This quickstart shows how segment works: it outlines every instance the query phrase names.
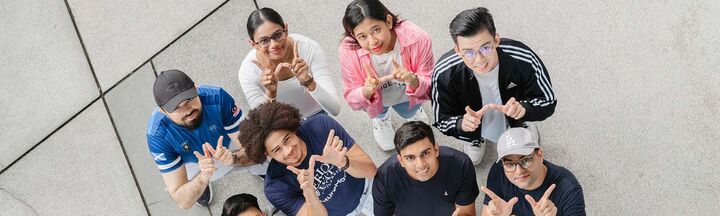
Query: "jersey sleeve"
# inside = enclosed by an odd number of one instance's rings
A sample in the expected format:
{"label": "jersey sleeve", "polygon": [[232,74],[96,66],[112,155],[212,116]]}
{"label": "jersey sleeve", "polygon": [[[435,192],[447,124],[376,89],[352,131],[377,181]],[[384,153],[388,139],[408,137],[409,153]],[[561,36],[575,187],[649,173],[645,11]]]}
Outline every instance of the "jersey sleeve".
{"label": "jersey sleeve", "polygon": [[224,90],[220,88],[221,114],[224,128],[227,133],[236,133],[239,129],[239,125],[242,119],[243,113],[239,106],[232,97]]}
{"label": "jersey sleeve", "polygon": [[153,135],[148,134],[147,137],[148,146],[152,157],[157,166],[161,173],[165,173],[170,172],[175,170],[184,164],[181,158],[174,150],[171,145],[166,139]]}

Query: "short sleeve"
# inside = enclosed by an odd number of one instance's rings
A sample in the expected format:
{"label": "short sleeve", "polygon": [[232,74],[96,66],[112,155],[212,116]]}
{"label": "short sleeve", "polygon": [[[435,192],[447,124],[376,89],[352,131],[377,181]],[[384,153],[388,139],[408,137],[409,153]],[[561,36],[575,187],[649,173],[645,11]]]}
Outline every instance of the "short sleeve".
{"label": "short sleeve", "polygon": [[221,114],[224,128],[227,133],[233,133],[238,131],[240,122],[242,119],[242,111],[239,106],[232,97],[224,90],[220,88]]}
{"label": "short sleeve", "polygon": [[374,179],[373,184],[372,194],[373,200],[373,207],[374,215],[381,216],[390,215],[394,214],[395,205],[390,198],[387,193],[386,184],[386,180],[382,174],[378,172]]}
{"label": "short sleeve", "polygon": [[148,146],[152,157],[157,166],[161,173],[165,173],[170,172],[175,170],[184,164],[181,158],[174,150],[171,145],[167,140],[157,136],[148,134],[147,137]]}
{"label": "short sleeve", "polygon": [[476,175],[474,167],[472,163],[469,158],[465,155],[462,166],[462,171],[463,173],[459,176],[462,176],[461,185],[458,192],[456,196],[455,203],[462,206],[468,205],[473,203],[479,194],[479,190],[477,184]]}
{"label": "short sleeve", "polygon": [[[504,173],[500,173],[500,164],[496,162],[492,165],[487,177],[487,182],[485,187],[486,187],[498,195],[502,197],[502,195],[497,193],[501,191],[500,189],[501,185],[500,182],[503,177]],[[485,194],[483,204],[487,205],[491,199],[489,195]]]}

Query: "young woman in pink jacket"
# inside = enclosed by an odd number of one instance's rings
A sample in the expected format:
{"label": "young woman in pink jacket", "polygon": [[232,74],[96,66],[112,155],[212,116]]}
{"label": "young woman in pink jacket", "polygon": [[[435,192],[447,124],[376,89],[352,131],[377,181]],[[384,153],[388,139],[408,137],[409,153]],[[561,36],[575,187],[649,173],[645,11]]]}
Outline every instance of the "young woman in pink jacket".
{"label": "young woman in pink jacket", "polygon": [[350,107],[354,110],[364,110],[373,121],[374,136],[379,146],[386,151],[394,149],[394,130],[392,122],[387,112],[391,107],[402,117],[408,120],[418,120],[427,122],[427,116],[421,108],[422,103],[429,99],[429,92],[434,62],[430,37],[426,32],[412,22],[398,19],[396,15],[392,13],[378,0],[355,0],[347,6],[343,20],[345,36],[339,48],[339,55],[344,87],[343,95]]}

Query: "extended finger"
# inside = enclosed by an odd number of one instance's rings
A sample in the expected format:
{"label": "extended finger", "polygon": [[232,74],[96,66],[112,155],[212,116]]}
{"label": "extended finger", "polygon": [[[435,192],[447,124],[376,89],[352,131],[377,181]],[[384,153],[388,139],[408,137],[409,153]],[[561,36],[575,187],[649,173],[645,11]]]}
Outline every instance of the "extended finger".
{"label": "extended finger", "polygon": [[376,77],[374,73],[373,73],[371,68],[367,63],[363,63],[363,66],[366,72],[366,77],[374,77],[372,78]]}
{"label": "extended finger", "polygon": [[299,58],[298,47],[298,42],[296,41],[294,42],[293,55],[295,59],[298,59]]}
{"label": "extended finger", "polygon": [[532,207],[534,207],[538,204],[537,203],[530,195],[525,195],[525,199],[529,202],[527,203],[530,203]]}
{"label": "extended finger", "polygon": [[223,149],[223,142],[224,136],[221,135],[218,139],[216,149],[217,150],[219,151]]}
{"label": "extended finger", "polygon": [[343,141],[338,138],[337,137],[337,141],[334,142],[335,146],[335,150],[339,152],[342,150],[343,146]]}
{"label": "extended finger", "polygon": [[481,190],[489,196],[491,197],[491,199],[499,201],[505,201],[503,200],[492,191],[484,186],[483,187],[482,185]]}
{"label": "extended finger", "polygon": [[379,78],[379,82],[382,83],[389,81],[389,80],[393,80],[395,78],[394,75],[395,74],[389,74],[391,75],[387,75]]}
{"label": "extended finger", "polygon": [[403,67],[399,64],[397,62],[394,57],[392,60],[393,69],[394,69],[402,68]]}
{"label": "extended finger", "polygon": [[294,174],[299,175],[299,174],[301,170],[295,167],[291,166],[287,166],[286,168],[294,173]]}
{"label": "extended finger", "polygon": [[[204,156],[207,158],[211,157],[211,156],[210,152],[208,148],[209,144],[206,143],[202,145],[204,153]],[[210,148],[212,148],[211,146]]]}
{"label": "extended finger", "polygon": [[556,185],[555,184],[551,184],[553,185],[550,185],[548,189],[546,190],[541,199],[549,199],[549,197],[554,189],[555,189]]}
{"label": "extended finger", "polygon": [[264,70],[264,67],[259,63],[255,60],[251,60],[252,63],[256,65],[258,65],[256,66],[262,70]]}
{"label": "extended finger", "polygon": [[314,174],[316,158],[311,156],[310,160],[309,161],[308,172],[309,176],[312,176],[311,179],[314,179]]}
{"label": "extended finger", "polygon": [[490,104],[483,106],[481,109],[476,112],[475,113],[476,116],[478,116],[478,118],[481,118],[487,111],[491,109],[491,104]]}
{"label": "extended finger", "polygon": [[198,159],[199,161],[203,159],[205,159],[205,157],[203,155],[196,151],[193,152]]}
{"label": "extended finger", "polygon": [[525,113],[526,113],[526,109],[523,107],[522,109],[521,107],[519,114],[517,115],[515,119],[516,119],[516,120],[521,118],[524,117]]}
{"label": "extended finger", "polygon": [[518,198],[516,197],[514,197],[507,202],[507,206],[508,206],[512,207],[516,202],[517,204]]}
{"label": "extended finger", "polygon": [[334,138],[335,133],[334,129],[331,129],[329,133],[327,138],[326,145],[331,145],[332,143],[332,141]]}

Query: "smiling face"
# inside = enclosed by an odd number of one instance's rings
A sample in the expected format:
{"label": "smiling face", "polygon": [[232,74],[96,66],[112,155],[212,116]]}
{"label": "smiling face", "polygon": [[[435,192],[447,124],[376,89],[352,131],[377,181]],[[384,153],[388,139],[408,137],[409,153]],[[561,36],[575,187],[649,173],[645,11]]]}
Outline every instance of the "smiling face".
{"label": "smiling face", "polygon": [[392,22],[392,16],[388,15],[386,20],[379,20],[370,18],[366,18],[358,25],[353,30],[353,37],[357,40],[361,47],[376,55],[386,53],[392,51],[395,45],[395,38],[394,33],[392,30],[393,23]]}
{"label": "smiling face", "polygon": [[439,167],[439,149],[437,145],[433,145],[427,137],[404,147],[396,157],[411,178],[420,181],[426,181],[432,178],[436,174]]}
{"label": "smiling face", "polygon": [[266,155],[283,164],[290,166],[296,166],[300,165],[307,155],[307,150],[306,145],[303,140],[292,131],[286,130],[275,130],[268,135],[264,144],[266,148]]}
{"label": "smiling face", "polygon": [[463,58],[464,63],[476,73],[482,74],[490,71],[497,66],[499,62],[496,48],[499,46],[500,38],[499,34],[491,35],[486,29],[472,36],[466,37],[458,35],[455,47],[455,52]]}
{"label": "smiling face", "polygon": [[173,112],[167,112],[164,110],[161,111],[177,125],[185,127],[190,129],[194,129],[198,127],[202,118],[202,105],[199,96],[195,96],[197,97],[190,98],[181,102]]}
{"label": "smiling face", "polygon": [[254,40],[250,42],[254,49],[255,48],[257,53],[263,54],[270,57],[271,60],[282,60],[289,52],[289,42],[287,32],[287,24],[284,26],[268,21],[266,21],[257,28],[256,29],[253,35]]}
{"label": "smiling face", "polygon": [[504,164],[510,164],[517,163],[523,160],[529,160],[529,165],[527,168],[523,168],[520,164],[515,165],[514,171],[509,171],[505,170],[505,174],[509,181],[518,187],[525,190],[532,190],[538,188],[542,183],[545,177],[548,168],[543,164],[544,156],[542,149],[538,149],[529,155],[520,155],[514,154],[503,157],[501,161]]}

